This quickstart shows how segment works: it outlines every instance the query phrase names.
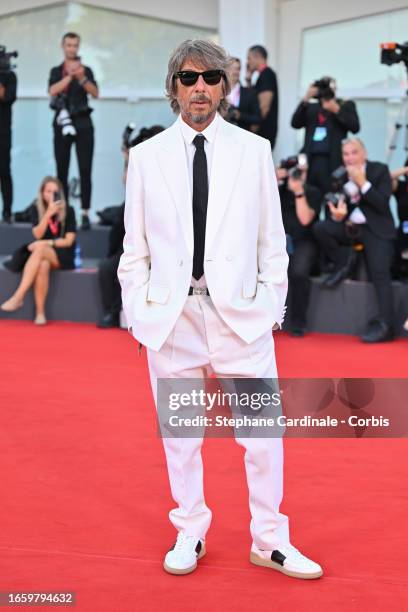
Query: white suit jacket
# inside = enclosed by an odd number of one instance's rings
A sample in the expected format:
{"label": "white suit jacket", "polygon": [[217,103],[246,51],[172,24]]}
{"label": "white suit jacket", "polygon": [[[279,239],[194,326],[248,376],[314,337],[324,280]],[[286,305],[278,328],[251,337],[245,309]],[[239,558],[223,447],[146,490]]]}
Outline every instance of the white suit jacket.
{"label": "white suit jacket", "polygon": [[[249,344],[268,330],[282,325],[287,291],[287,272],[288,260],[278,192],[269,141],[226,122],[219,117],[212,162],[207,214],[204,263],[204,273],[211,298],[219,314],[231,329]],[[188,295],[192,274],[194,240],[192,202],[184,142],[178,120],[170,128],[131,149],[126,188],[124,251],[119,262],[118,276],[122,289],[122,302],[129,328],[135,338],[151,349],[158,351],[166,340],[182,311]]]}

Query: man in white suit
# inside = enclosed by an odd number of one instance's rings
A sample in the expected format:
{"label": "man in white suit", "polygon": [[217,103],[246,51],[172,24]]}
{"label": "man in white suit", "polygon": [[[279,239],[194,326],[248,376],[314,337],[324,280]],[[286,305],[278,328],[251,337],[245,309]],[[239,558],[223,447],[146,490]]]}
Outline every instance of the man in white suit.
{"label": "man in white suit", "polygon": [[[172,108],[180,116],[170,128],[131,150],[126,193],[124,250],[118,271],[125,314],[133,336],[146,346],[153,394],[157,405],[157,380],[169,378],[199,379],[213,372],[220,377],[273,378],[277,377],[272,329],[279,329],[283,320],[287,287],[287,254],[278,193],[269,142],[224,121],[217,112],[230,90],[228,71],[229,61],[223,48],[204,40],[182,42],[169,59],[166,89]],[[321,567],[301,554],[289,541],[288,518],[281,514],[283,453],[281,438],[241,438],[236,441],[246,449],[245,460],[252,520],[250,527],[253,540],[250,556],[251,562],[300,578],[316,578],[322,575]],[[178,533],[176,543],[165,556],[164,569],[173,574],[187,574],[196,569],[198,560],[205,554],[205,537],[211,521],[211,512],[204,500],[201,450],[202,438],[163,438],[172,494],[177,506],[169,516]]]}

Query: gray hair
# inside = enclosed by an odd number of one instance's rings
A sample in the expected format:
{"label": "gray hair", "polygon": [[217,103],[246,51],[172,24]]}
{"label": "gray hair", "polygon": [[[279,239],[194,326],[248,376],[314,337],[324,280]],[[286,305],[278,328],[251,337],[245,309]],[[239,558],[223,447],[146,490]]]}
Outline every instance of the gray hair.
{"label": "gray hair", "polygon": [[358,137],[357,137],[354,136],[343,139],[341,142],[342,147],[349,144],[355,143],[359,144],[366,152],[366,148],[364,142]]}
{"label": "gray hair", "polygon": [[[181,70],[183,65],[188,58],[205,69],[212,69],[223,70],[225,74],[225,78],[223,78],[224,96],[227,96],[231,92],[230,77],[230,59],[224,49],[211,41],[207,40],[196,39],[183,41],[173,52],[169,60],[168,67],[168,71],[165,84],[166,90],[166,97],[169,99],[172,110],[176,113],[180,113],[180,108],[176,98],[177,88],[177,84],[174,75]],[[220,101],[219,108],[227,110],[229,104],[225,98]]]}

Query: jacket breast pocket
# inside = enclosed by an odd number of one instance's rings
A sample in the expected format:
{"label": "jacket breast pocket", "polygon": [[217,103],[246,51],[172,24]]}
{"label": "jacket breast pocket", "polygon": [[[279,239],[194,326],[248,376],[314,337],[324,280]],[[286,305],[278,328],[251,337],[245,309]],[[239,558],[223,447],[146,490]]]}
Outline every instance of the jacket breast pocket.
{"label": "jacket breast pocket", "polygon": [[165,304],[167,302],[170,292],[170,288],[165,286],[151,284],[148,289],[147,296],[146,300],[149,302],[153,302],[161,304]]}
{"label": "jacket breast pocket", "polygon": [[256,277],[255,277],[248,279],[244,279],[243,284],[243,297],[246,298],[251,298],[255,296],[257,291],[257,281]]}

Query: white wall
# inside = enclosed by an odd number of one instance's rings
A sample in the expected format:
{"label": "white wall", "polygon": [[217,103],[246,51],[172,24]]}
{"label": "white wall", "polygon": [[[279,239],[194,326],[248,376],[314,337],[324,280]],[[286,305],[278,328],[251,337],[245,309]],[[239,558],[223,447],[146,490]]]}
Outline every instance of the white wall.
{"label": "white wall", "polygon": [[[208,28],[217,28],[218,20],[218,0],[206,0],[202,2],[198,0],[193,1],[185,0],[84,0],[84,4],[142,15],[161,19],[165,20]],[[49,5],[66,4],[66,2],[60,2],[53,0],[14,0],[13,2],[6,0],[0,0],[0,15]]]}

